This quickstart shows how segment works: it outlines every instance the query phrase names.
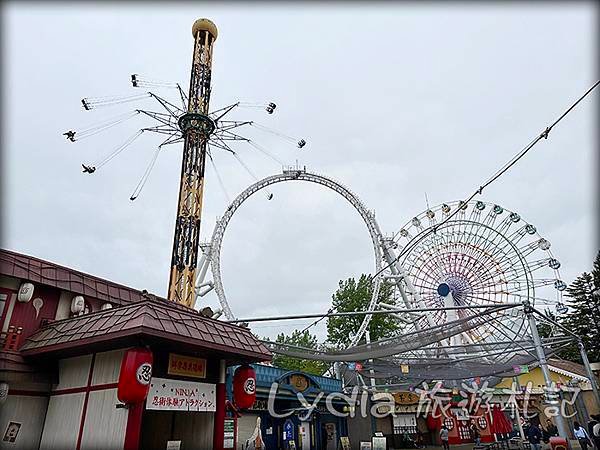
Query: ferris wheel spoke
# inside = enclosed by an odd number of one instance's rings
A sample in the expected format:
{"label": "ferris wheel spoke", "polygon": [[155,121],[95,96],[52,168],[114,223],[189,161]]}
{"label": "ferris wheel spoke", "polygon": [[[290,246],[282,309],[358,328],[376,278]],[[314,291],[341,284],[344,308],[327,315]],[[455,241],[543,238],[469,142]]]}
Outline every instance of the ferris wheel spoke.
{"label": "ferris wheel spoke", "polygon": [[[520,303],[524,299],[550,306],[557,303],[545,295],[533,294],[538,290],[550,289],[553,285],[559,299],[561,290],[567,286],[561,281],[557,270],[560,264],[549,251],[550,244],[537,234],[537,230],[518,215],[499,206],[476,202],[465,204],[455,202],[429,209],[415,217],[400,230],[398,244],[403,245],[401,263],[419,293],[424,304],[434,307],[445,303],[437,290],[441,283],[447,283],[453,294],[454,302],[458,305],[468,305]],[[472,343],[476,345],[527,336],[527,324],[518,308],[513,308],[476,319],[478,326],[462,333],[453,342]],[[508,361],[516,352],[528,354],[529,349],[525,348],[504,352],[502,345],[498,344],[499,355],[489,357],[499,361]],[[430,319],[438,324],[444,324],[450,319],[445,310],[429,314]],[[474,315],[473,311],[466,309],[457,310],[455,317],[466,318]],[[437,348],[443,349],[446,344],[438,344]],[[454,213],[450,220],[444,219]],[[435,226],[435,233],[430,231]]]}

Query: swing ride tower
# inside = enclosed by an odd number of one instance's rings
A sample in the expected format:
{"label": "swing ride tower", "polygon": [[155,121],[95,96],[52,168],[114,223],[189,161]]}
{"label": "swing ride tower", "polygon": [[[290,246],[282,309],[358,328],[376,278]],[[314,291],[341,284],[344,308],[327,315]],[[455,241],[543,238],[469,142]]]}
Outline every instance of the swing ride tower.
{"label": "swing ride tower", "polygon": [[177,121],[184,139],[179,194],[173,244],[168,294],[169,300],[191,307],[194,303],[195,279],[198,256],[204,182],[205,162],[209,137],[215,129],[215,122],[209,116],[209,104],[211,89],[211,71],[213,46],[218,34],[216,25],[208,19],[199,19],[192,26],[194,45],[187,110]]}

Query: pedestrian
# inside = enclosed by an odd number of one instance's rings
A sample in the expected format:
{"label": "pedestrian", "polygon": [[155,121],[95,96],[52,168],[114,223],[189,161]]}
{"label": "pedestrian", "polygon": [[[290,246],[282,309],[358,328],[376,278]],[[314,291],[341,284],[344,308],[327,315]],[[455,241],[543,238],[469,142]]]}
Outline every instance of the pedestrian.
{"label": "pedestrian", "polygon": [[532,422],[528,428],[527,434],[527,438],[530,443],[533,450],[541,450],[541,444],[542,434],[540,429],[536,423]]}
{"label": "pedestrian", "polygon": [[597,424],[600,432],[600,415],[591,415],[591,419],[588,423],[588,434],[591,438],[593,443],[597,450],[600,450],[600,436],[595,434],[594,429]]}
{"label": "pedestrian", "polygon": [[475,443],[476,446],[479,446],[481,440],[479,431],[475,423],[471,421],[470,429],[470,433],[472,438]]}
{"label": "pedestrian", "polygon": [[439,434],[443,449],[445,450],[449,450],[449,432],[445,424],[441,427]]}
{"label": "pedestrian", "polygon": [[593,445],[589,436],[585,428],[580,425],[576,420],[574,423],[574,435],[579,442],[582,450],[587,450],[588,445]]}
{"label": "pedestrian", "polygon": [[548,444],[551,437],[556,436],[558,436],[558,430],[556,426],[555,426],[549,418],[546,422],[546,426],[543,430],[542,428],[543,442],[547,444]]}

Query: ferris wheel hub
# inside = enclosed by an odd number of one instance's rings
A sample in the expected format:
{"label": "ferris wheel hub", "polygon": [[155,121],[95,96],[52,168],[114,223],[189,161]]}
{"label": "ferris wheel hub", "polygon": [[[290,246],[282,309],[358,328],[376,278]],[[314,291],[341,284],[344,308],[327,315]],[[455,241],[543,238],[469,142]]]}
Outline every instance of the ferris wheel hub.
{"label": "ferris wheel hub", "polygon": [[443,297],[445,297],[449,295],[450,291],[450,286],[446,283],[442,283],[438,286],[437,290],[438,294]]}

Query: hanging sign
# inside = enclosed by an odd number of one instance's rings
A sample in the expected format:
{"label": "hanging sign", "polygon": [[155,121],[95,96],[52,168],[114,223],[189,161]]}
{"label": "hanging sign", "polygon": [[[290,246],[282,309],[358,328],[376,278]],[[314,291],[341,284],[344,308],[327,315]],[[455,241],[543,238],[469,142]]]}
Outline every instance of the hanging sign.
{"label": "hanging sign", "polygon": [[514,366],[513,367],[514,373],[518,375],[521,374],[525,373],[529,373],[529,370],[528,365],[516,365]]}
{"label": "hanging sign", "polygon": [[283,436],[283,440],[286,441],[293,441],[294,439],[294,426],[293,422],[289,419],[287,419],[284,424]]}
{"label": "hanging sign", "polygon": [[385,437],[372,437],[372,447],[371,445],[372,450],[386,450],[387,446]]}
{"label": "hanging sign", "polygon": [[231,418],[226,418],[224,421],[224,442],[223,449],[231,449],[235,448],[235,419]]}
{"label": "hanging sign", "polygon": [[409,365],[405,364],[401,364],[403,365],[400,365],[401,371],[401,373],[405,374],[409,373]]}
{"label": "hanging sign", "polygon": [[4,437],[3,438],[3,442],[14,443],[15,443],[16,440],[20,430],[22,424],[18,422],[16,422],[10,421],[5,431]]}
{"label": "hanging sign", "polygon": [[146,402],[146,409],[153,410],[197,411],[215,412],[216,408],[216,388],[214,384],[184,381],[171,379],[151,377],[150,388]]}
{"label": "hanging sign", "polygon": [[351,450],[350,441],[349,442],[349,437],[345,436],[341,436],[343,437],[340,437],[340,441],[341,449],[344,450]]}
{"label": "hanging sign", "polygon": [[197,378],[206,378],[206,359],[169,353],[169,364],[167,373],[170,375],[176,375]]}
{"label": "hanging sign", "polygon": [[181,446],[181,440],[169,440],[167,441],[166,450],[180,450]]}

